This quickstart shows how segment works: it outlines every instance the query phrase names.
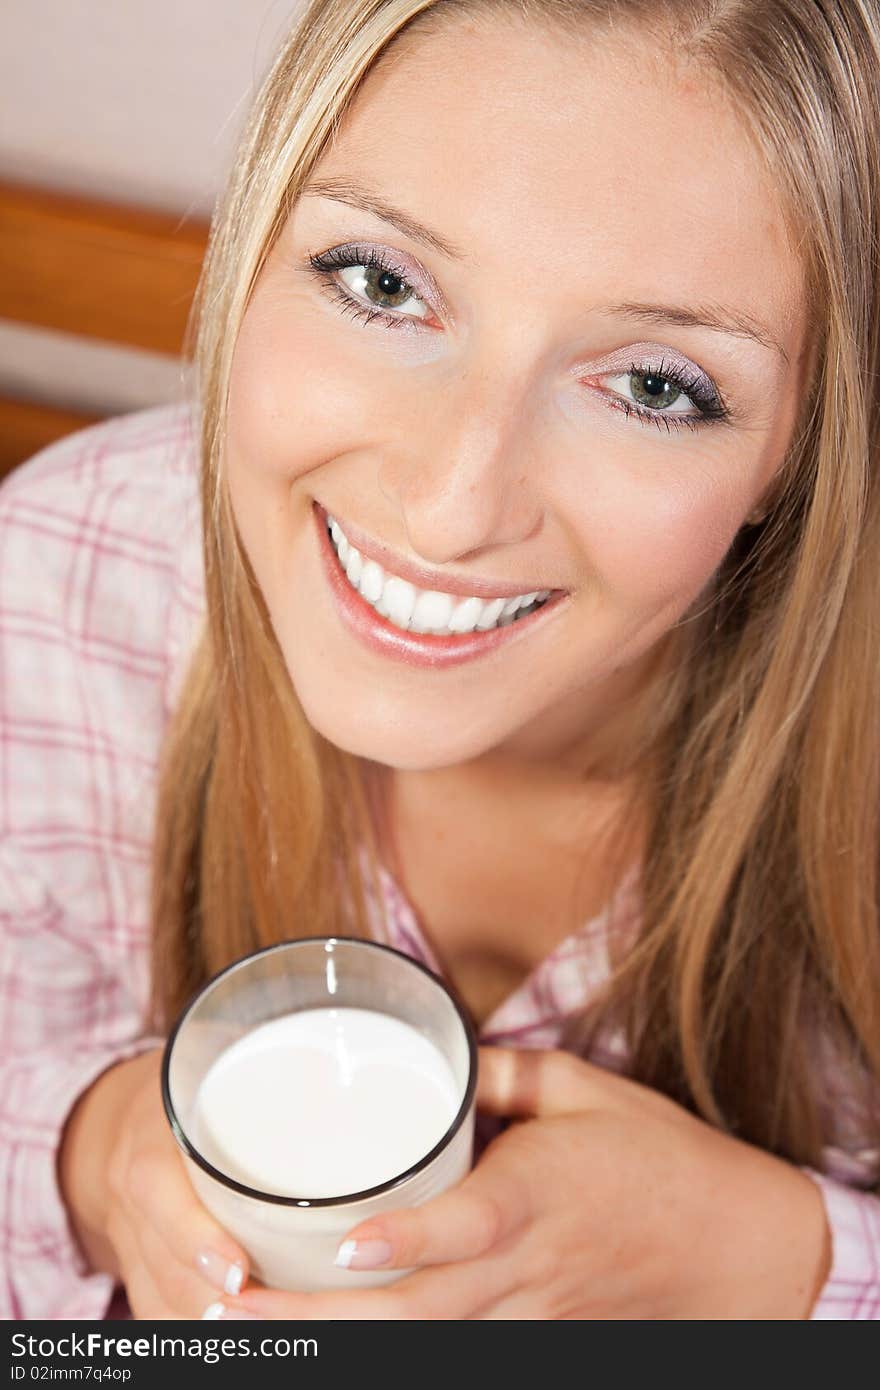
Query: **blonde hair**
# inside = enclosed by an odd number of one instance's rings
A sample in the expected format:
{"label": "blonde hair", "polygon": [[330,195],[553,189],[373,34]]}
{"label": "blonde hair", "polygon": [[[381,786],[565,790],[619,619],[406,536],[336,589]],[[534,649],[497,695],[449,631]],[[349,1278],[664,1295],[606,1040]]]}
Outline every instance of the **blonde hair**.
{"label": "blonde hair", "polygon": [[197,352],[201,385],[206,626],[163,749],[153,864],[154,1010],[166,1023],[207,976],[250,949],[287,937],[346,931],[367,935],[379,851],[363,765],[316,734],[298,703],[257,585],[236,534],[223,475],[224,420],[231,359],[243,312],[277,232],[364,80],[401,34],[483,13],[582,30],[639,22],[724,84],[773,175],[808,277],[815,367],[804,409],[760,525],[743,527],[701,604],[676,630],[676,662],[658,670],[663,682],[646,745],[632,751],[648,825],[640,884],[643,915],[638,940],[617,963],[607,990],[570,1032],[569,1044],[585,1048],[601,1022],[618,1018],[626,1029],[634,1075],[744,1138],[798,1161],[818,1162],[822,1145],[835,1139],[822,1103],[827,1081],[811,1038],[826,1037],[861,1093],[865,1132],[876,1144],[880,1038],[880,945],[877,868],[880,792],[880,520],[876,474],[880,444],[880,16],[867,0],[518,0],[311,0],[259,91],[213,231],[200,289]]}

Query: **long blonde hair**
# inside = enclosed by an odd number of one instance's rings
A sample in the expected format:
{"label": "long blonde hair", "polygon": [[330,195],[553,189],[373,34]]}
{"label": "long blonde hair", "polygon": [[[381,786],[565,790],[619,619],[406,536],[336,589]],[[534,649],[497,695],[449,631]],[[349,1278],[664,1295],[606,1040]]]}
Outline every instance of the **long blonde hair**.
{"label": "long blonde hair", "polygon": [[289,936],[346,931],[367,934],[379,849],[362,765],[315,733],[297,701],[263,601],[235,530],[223,475],[224,421],[231,359],[243,314],[273,239],[364,80],[401,34],[485,11],[573,29],[641,22],[726,84],[776,182],[809,279],[816,365],[802,414],[763,521],[740,532],[701,607],[681,624],[679,656],[661,691],[649,744],[632,753],[649,822],[640,883],[642,918],[639,938],[618,964],[604,995],[570,1033],[571,1046],[585,1046],[601,1020],[614,1016],[625,1025],[634,1075],[680,1100],[714,1123],[796,1161],[815,1162],[833,1136],[823,1105],[824,1078],[811,1038],[824,1036],[862,1094],[865,1132],[876,1142],[880,1122],[872,1099],[880,1082],[880,943],[877,869],[880,792],[880,530],[877,477],[880,423],[880,14],[870,0],[330,0],[311,0],[260,90],[214,225],[200,289],[197,348],[201,400],[206,624],[164,746],[156,826],[153,889],[154,1007],[166,1024],[204,978],[248,950]]}

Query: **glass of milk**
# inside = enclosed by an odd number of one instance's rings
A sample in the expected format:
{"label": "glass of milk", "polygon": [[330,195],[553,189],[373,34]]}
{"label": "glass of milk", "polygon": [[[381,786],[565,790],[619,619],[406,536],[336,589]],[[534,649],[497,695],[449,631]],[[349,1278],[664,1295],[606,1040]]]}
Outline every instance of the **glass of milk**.
{"label": "glass of milk", "polygon": [[304,1291],[381,1284],[400,1277],[401,1271],[352,1271],[334,1266],[337,1245],[356,1224],[387,1209],[421,1204],[464,1178],[472,1163],[477,1052],[472,1024],[441,980],[409,957],[389,947],[352,937],[293,940],[256,952],[234,963],[207,983],[183,1012],[166,1044],[161,1082],[165,1109],[198,1196],[218,1221],[247,1250],[255,1276],[270,1287]]}

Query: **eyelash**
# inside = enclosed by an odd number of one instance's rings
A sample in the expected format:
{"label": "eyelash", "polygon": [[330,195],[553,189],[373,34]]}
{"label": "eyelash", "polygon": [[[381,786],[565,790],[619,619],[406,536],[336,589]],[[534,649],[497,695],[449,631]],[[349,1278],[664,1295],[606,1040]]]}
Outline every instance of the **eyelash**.
{"label": "eyelash", "polygon": [[[371,308],[361,304],[335,280],[335,273],[343,268],[362,267],[393,275],[418,298],[403,270],[373,247],[343,246],[319,254],[309,253],[308,266],[317,278],[320,286],[338,305],[341,312],[367,325],[377,320],[386,328],[418,329],[422,320],[409,315],[396,316],[379,308]],[[620,410],[627,419],[633,416],[642,423],[653,424],[669,433],[680,425],[697,430],[705,425],[730,420],[730,412],[714,388],[700,375],[692,375],[680,366],[666,366],[662,358],[659,364],[632,362],[626,372],[615,374],[658,377],[685,395],[700,412],[697,417],[650,410],[614,394],[608,401],[609,408]]]}

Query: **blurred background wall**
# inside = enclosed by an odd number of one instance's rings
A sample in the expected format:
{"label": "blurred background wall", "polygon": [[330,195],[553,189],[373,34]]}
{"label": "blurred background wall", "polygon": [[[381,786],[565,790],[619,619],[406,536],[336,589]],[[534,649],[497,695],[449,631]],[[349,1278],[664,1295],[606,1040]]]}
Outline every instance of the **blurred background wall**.
{"label": "blurred background wall", "polygon": [[[67,196],[168,214],[172,225],[198,230],[207,221],[249,102],[297,7],[297,0],[5,0],[0,9],[0,181],[7,185],[53,190]],[[179,398],[182,365],[169,354],[117,346],[0,318],[0,393],[101,416]]]}

